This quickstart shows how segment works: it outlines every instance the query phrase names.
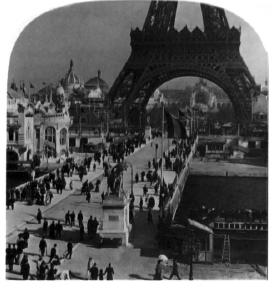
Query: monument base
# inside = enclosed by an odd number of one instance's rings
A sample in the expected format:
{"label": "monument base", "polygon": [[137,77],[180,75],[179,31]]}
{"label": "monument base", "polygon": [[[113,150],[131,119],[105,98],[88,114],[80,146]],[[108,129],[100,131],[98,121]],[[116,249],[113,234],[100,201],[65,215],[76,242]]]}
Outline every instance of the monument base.
{"label": "monument base", "polygon": [[116,197],[115,195],[108,195],[103,202],[103,220],[102,224],[100,228],[97,232],[100,236],[103,246],[103,239],[111,239],[117,242],[119,246],[119,241],[114,239],[120,239],[122,246],[128,246],[129,232],[130,231],[129,224],[129,204],[130,200],[125,196]]}

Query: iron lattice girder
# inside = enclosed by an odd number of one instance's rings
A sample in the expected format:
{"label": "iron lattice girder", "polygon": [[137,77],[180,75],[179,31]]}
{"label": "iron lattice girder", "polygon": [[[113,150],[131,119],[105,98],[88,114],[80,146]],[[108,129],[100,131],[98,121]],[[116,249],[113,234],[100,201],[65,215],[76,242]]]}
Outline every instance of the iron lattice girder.
{"label": "iron lattice girder", "polygon": [[136,101],[142,102],[145,107],[154,90],[164,83],[176,77],[189,76],[199,76],[210,80],[219,85],[228,95],[233,104],[235,114],[243,119],[248,119],[251,114],[251,92],[256,85],[239,51],[240,41],[240,31],[234,27],[230,29],[225,14],[224,10],[216,7],[201,4],[205,30],[204,32],[197,27],[191,33],[186,26],[179,32],[174,29],[174,22],[176,10],[176,2],[162,2],[152,1],[142,32],[137,28],[131,31],[131,42],[132,52],[128,60],[111,89],[109,95],[112,104],[119,98],[125,98],[122,108],[118,112],[123,113],[125,108],[129,109],[129,106]]}

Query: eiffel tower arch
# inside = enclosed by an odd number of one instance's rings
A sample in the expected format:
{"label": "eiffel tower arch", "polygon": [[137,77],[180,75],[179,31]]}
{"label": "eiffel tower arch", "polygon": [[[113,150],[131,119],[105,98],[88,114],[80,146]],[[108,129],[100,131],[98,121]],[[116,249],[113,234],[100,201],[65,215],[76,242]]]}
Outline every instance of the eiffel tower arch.
{"label": "eiffel tower arch", "polygon": [[204,31],[197,27],[191,32],[186,26],[178,32],[174,27],[178,2],[172,1],[152,1],[142,30],[138,28],[131,30],[131,54],[109,92],[111,108],[117,112],[119,117],[125,118],[136,108],[145,108],[149,99],[155,90],[164,83],[178,77],[193,76],[205,78],[213,82],[223,89],[229,97],[232,103],[236,117],[242,120],[249,120],[251,116],[251,96],[259,89],[239,52],[241,30],[234,27],[230,28],[224,10],[220,8],[200,3],[204,25]]}

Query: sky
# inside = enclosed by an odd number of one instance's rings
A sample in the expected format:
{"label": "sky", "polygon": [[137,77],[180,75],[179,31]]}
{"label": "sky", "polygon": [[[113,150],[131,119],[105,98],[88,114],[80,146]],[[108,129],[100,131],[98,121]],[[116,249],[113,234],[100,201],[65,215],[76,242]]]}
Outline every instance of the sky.
{"label": "sky", "polygon": [[[8,84],[14,79],[18,84],[20,80],[24,80],[28,88],[28,81],[35,85],[37,89],[41,88],[43,82],[56,84],[67,72],[69,68],[70,59],[74,59],[74,71],[81,76],[85,82],[90,78],[97,76],[97,70],[101,69],[101,76],[111,87],[115,80],[130,55],[130,28],[142,27],[148,12],[150,1],[114,1],[108,2],[102,1],[100,2],[87,2],[70,5],[49,11],[37,17],[24,28],[16,41],[11,53],[8,74]],[[263,84],[268,76],[268,55],[258,35],[250,25],[242,19],[234,14],[226,11],[230,27],[234,26],[242,28],[240,52],[250,71],[258,84]],[[203,23],[200,4],[190,2],[179,2],[176,17],[175,27],[180,31],[186,24],[191,31],[198,25],[203,30]],[[169,88],[183,88],[187,84],[192,84],[195,80],[187,80],[183,78],[174,80],[168,84]]]}

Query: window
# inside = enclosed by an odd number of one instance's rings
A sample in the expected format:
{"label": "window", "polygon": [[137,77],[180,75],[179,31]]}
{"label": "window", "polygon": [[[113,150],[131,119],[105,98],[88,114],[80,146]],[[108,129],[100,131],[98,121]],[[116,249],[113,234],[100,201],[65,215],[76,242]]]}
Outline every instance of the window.
{"label": "window", "polygon": [[56,143],[55,140],[55,129],[52,127],[48,127],[47,129],[46,127],[45,134],[45,139],[50,142]]}
{"label": "window", "polygon": [[76,147],[76,139],[74,138],[69,138],[69,147]]}
{"label": "window", "polygon": [[60,145],[65,145],[66,143],[66,134],[67,132],[65,128],[63,128],[62,130],[61,128],[60,135]]}
{"label": "window", "polygon": [[26,130],[26,139],[31,139],[31,134],[30,125],[28,122]]}
{"label": "window", "polygon": [[36,139],[39,139],[40,137],[40,128],[37,128],[36,131]]}
{"label": "window", "polygon": [[80,147],[83,148],[84,148],[87,143],[88,143],[88,139],[86,138],[81,138],[80,141]]}

